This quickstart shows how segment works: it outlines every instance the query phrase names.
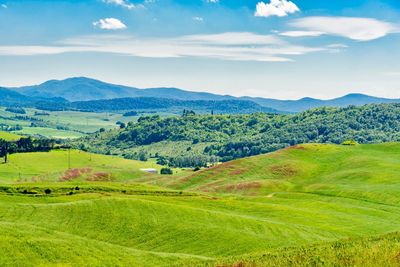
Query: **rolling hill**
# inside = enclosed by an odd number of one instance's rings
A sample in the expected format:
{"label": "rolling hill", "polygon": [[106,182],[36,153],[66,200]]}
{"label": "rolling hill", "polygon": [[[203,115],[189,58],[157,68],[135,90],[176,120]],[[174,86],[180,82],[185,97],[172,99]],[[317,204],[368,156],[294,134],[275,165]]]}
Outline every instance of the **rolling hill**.
{"label": "rolling hill", "polygon": [[360,107],[336,108],[321,108],[295,114],[286,115],[282,114],[265,114],[261,113],[246,115],[201,115],[181,117],[167,117],[153,116],[141,117],[137,123],[128,123],[124,129],[117,129],[101,133],[95,133],[75,142],[75,147],[84,147],[90,151],[105,154],[109,153],[131,157],[136,152],[147,151],[157,156],[167,164],[178,167],[189,167],[204,166],[199,161],[193,162],[191,158],[201,159],[208,156],[210,162],[210,157],[217,157],[221,162],[270,152],[293,145],[303,143],[331,143],[340,144],[347,140],[354,140],[360,143],[375,143],[400,141],[400,104],[372,104]]}
{"label": "rolling hill", "polygon": [[[194,266],[286,266],[291,264],[302,265],[360,265],[368,263],[396,266],[399,262],[397,255],[400,244],[398,230],[400,226],[400,171],[400,143],[347,146],[312,144],[296,146],[273,153],[234,161],[195,173],[191,172],[162,177],[153,175],[129,178],[123,183],[116,182],[72,180],[54,183],[41,181],[37,182],[4,184],[0,186],[0,233],[2,237],[0,241],[0,266],[16,265],[34,266],[41,265],[68,265],[72,263],[88,266],[101,265]],[[44,173],[54,159],[40,156]],[[84,160],[81,165],[90,164]]]}
{"label": "rolling hill", "polygon": [[324,106],[345,107],[352,105],[358,106],[367,104],[392,103],[399,103],[400,99],[392,99],[375,97],[362,94],[351,94],[328,100],[323,100],[306,97],[298,100],[283,100],[243,96],[245,97],[235,97],[227,95],[221,95],[203,92],[195,92],[174,88],[158,88],[140,89],[133,87],[124,86],[107,83],[98,80],[82,77],[76,77],[63,80],[51,80],[39,85],[14,88],[8,88],[27,96],[42,98],[63,98],[73,102],[79,101],[99,100],[121,98],[140,98],[144,97],[174,99],[179,100],[205,100],[209,101],[234,100],[242,100],[251,101],[265,107],[286,112],[298,112],[310,109]]}

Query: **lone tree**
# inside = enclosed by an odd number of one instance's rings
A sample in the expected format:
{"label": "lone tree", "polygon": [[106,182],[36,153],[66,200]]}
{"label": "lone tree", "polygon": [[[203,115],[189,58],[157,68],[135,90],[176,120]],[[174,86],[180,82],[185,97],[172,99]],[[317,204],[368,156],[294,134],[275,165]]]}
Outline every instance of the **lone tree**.
{"label": "lone tree", "polygon": [[4,163],[7,163],[8,161],[8,151],[9,143],[6,141],[2,139],[0,139],[0,157],[3,158],[4,156]]}

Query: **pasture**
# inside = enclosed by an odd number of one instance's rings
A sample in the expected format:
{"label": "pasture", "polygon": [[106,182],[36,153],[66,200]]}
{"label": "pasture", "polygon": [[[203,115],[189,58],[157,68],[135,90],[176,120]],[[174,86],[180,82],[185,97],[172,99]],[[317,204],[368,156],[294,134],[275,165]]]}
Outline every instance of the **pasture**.
{"label": "pasture", "polygon": [[[11,155],[9,164],[0,165],[0,214],[1,234],[0,249],[4,252],[0,257],[0,265],[68,265],[72,264],[98,266],[102,265],[179,266],[239,266],[336,265],[367,266],[369,262],[394,267],[399,264],[400,238],[398,232],[400,228],[399,180],[400,144],[343,146],[311,144],[298,146],[272,153],[230,162],[197,172],[185,171],[169,176],[152,175],[138,171],[144,167],[161,168],[151,162],[145,163],[76,151],[53,151],[49,153],[32,153]],[[91,174],[84,172],[72,179],[60,179],[68,168],[75,169],[91,168],[96,172],[108,172],[115,176],[115,180],[91,179]],[[30,174],[31,179],[16,179],[18,169]]]}

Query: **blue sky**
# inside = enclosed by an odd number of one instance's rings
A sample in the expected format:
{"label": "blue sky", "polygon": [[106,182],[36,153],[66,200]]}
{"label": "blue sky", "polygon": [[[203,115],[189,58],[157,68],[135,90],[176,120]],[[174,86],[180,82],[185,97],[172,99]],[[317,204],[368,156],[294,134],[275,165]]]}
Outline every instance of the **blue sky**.
{"label": "blue sky", "polygon": [[142,87],[172,86],[195,91],[205,91],[223,94],[256,96],[291,99],[307,96],[322,98],[329,98],[355,92],[388,97],[400,97],[400,0],[337,0],[333,1],[301,0],[235,0],[131,0],[70,0],[22,0],[14,1],[0,0],[0,86],[16,86],[40,83],[50,79],[61,79],[74,76],[86,76],[114,83]]}

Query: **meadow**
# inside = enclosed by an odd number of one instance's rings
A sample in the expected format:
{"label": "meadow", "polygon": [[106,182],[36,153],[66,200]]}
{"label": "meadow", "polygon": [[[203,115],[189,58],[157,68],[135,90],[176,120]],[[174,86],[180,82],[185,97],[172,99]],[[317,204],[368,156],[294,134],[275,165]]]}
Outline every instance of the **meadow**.
{"label": "meadow", "polygon": [[142,162],[72,150],[56,150],[46,153],[24,153],[11,155],[9,163],[0,165],[0,216],[1,248],[0,266],[31,265],[151,266],[254,266],[367,265],[372,262],[390,266],[399,264],[400,235],[396,232],[400,229],[399,181],[400,143],[346,146],[312,144],[296,146],[268,154],[233,161],[196,172],[189,170],[175,170],[173,175],[159,175],[142,172],[140,168],[162,168],[152,162]]}
{"label": "meadow", "polygon": [[5,108],[0,108],[0,123],[8,126],[9,127],[22,127],[22,129],[11,131],[17,134],[32,136],[39,136],[48,138],[65,139],[75,139],[97,131],[101,128],[108,130],[118,127],[117,122],[137,121],[137,117],[124,117],[121,113],[93,112],[69,111],[46,111],[30,108],[24,109],[27,114],[16,114],[5,110]]}

